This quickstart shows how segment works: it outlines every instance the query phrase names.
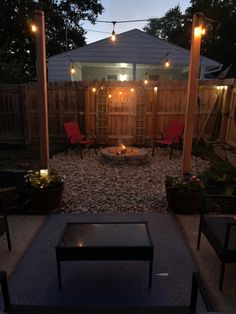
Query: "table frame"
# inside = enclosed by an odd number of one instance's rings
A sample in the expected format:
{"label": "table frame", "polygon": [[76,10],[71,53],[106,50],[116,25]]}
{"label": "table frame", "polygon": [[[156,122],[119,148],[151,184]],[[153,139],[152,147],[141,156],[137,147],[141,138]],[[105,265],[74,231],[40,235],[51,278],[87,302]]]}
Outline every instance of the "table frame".
{"label": "table frame", "polygon": [[[126,261],[130,261],[134,260],[139,261],[149,261],[149,288],[151,288],[152,284],[153,251],[154,251],[148,223],[149,222],[139,221],[135,222],[93,222],[73,223],[66,223],[66,224],[59,241],[55,248],[56,252],[57,269],[58,279],[58,285],[60,290],[62,286],[61,271],[61,261],[82,261],[86,260],[93,261],[97,260],[116,261],[122,260]],[[94,247],[90,246],[76,247],[64,247],[60,246],[67,228],[70,224],[76,224],[74,225],[83,224],[145,224],[145,226],[150,246],[98,246]]]}

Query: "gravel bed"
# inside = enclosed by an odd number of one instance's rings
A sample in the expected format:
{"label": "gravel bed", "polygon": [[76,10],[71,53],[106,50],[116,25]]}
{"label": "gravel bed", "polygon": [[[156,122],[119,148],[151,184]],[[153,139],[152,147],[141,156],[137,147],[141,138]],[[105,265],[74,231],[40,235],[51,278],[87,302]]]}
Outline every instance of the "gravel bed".
{"label": "gravel bed", "polygon": [[[179,151],[175,151],[171,160],[169,160],[169,152],[162,149],[157,149],[154,157],[151,156],[151,149],[147,149],[149,156],[149,162],[144,165],[116,165],[102,164],[94,153],[94,150],[87,149],[83,151],[83,159],[81,159],[78,153],[74,150],[69,151],[68,155],[61,153],[53,156],[51,160],[51,167],[57,170],[60,175],[64,178],[65,182],[62,204],[60,212],[101,213],[136,213],[159,212],[168,212],[164,183],[166,175],[179,175],[181,170],[181,165],[182,159]],[[199,172],[204,170],[209,166],[209,162],[193,156],[193,163],[192,174],[197,175],[196,164]]]}

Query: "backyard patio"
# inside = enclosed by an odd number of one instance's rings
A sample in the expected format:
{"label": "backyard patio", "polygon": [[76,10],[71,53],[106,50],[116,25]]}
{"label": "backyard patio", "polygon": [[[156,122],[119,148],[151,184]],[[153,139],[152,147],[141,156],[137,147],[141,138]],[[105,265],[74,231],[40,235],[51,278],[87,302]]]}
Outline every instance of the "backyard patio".
{"label": "backyard patio", "polygon": [[[169,151],[157,149],[155,156],[151,157],[151,149],[148,148],[149,161],[144,165],[135,166],[129,165],[112,165],[101,163],[99,159],[99,149],[96,156],[93,150],[88,149],[84,151],[82,160],[76,150],[70,150],[67,155],[63,152],[54,155],[50,161],[51,165],[64,179],[64,190],[61,210],[57,209],[50,215],[32,215],[9,216],[9,221],[13,248],[11,253],[7,252],[4,236],[0,238],[0,245],[1,268],[7,270],[10,278],[10,290],[12,291],[14,303],[19,303],[20,294],[18,292],[23,289],[22,278],[32,277],[36,266],[39,277],[41,272],[45,276],[45,260],[55,262],[54,247],[64,221],[149,221],[154,239],[157,261],[154,272],[154,287],[158,287],[163,284],[171,285],[171,300],[188,300],[190,278],[189,274],[195,269],[199,269],[209,294],[217,310],[235,313],[235,265],[227,265],[224,292],[220,293],[217,288],[217,277],[215,273],[219,271],[219,262],[214,252],[205,240],[200,251],[196,251],[197,232],[199,220],[199,215],[174,215],[169,212],[166,199],[165,186],[165,175],[179,175],[181,163],[181,155],[180,151],[174,151],[174,157],[169,161]],[[208,168],[210,162],[199,157],[193,157],[193,174],[197,174]],[[24,295],[30,297],[25,303],[30,302],[32,288],[27,278]],[[186,269],[171,268],[178,263],[183,264],[186,258]],[[182,292],[179,296],[176,290],[177,286],[182,286]],[[40,264],[32,262],[37,256],[41,258]],[[39,287],[43,288],[47,281],[46,276]],[[177,251],[172,256],[170,247]],[[100,277],[100,285],[105,286],[108,282],[103,284]],[[52,297],[55,303],[56,295],[52,295],[48,300]],[[55,271],[55,265],[48,271]],[[178,237],[180,244],[174,243]],[[59,212],[65,215],[54,215]],[[154,302],[147,299],[143,302]],[[171,280],[175,280],[175,284],[171,284]],[[154,288],[153,293],[158,294]],[[98,302],[97,297],[93,302]],[[97,271],[103,271],[100,267]],[[118,271],[124,272],[124,268]],[[160,257],[158,252],[162,252]]]}
{"label": "backyard patio", "polygon": [[[16,314],[59,313],[102,314],[121,313],[149,314],[184,313],[193,314],[207,312],[236,313],[236,219],[235,215],[236,189],[236,80],[227,76],[232,64],[218,75],[225,65],[200,55],[209,49],[201,47],[204,35],[212,47],[224,36],[217,34],[219,24],[212,39],[204,28],[217,21],[193,10],[192,28],[188,43],[180,47],[161,38],[136,29],[118,34],[114,27],[118,23],[136,22],[139,20],[121,21],[99,21],[113,25],[112,36],[84,46],[86,31],[81,33],[81,43],[74,41],[70,27],[78,24],[71,14],[61,20],[66,30],[65,47],[61,36],[60,50],[55,39],[56,28],[51,32],[56,49],[51,53],[49,31],[54,22],[50,17],[50,10],[45,10],[43,3],[32,4],[30,18],[34,35],[23,29],[23,36],[32,47],[25,45],[22,52],[30,54],[29,63],[24,65],[30,75],[27,80],[2,80],[0,87],[0,144],[2,148],[0,159],[0,313]],[[91,15],[85,15],[87,20],[95,22],[104,9],[101,4]],[[62,7],[63,15],[73,12],[73,4],[69,11]],[[57,151],[52,150],[54,145],[61,148]],[[206,160],[202,148],[209,154]],[[202,296],[197,300],[198,288]],[[15,15],[22,10],[15,8]],[[9,58],[3,62],[11,64]],[[11,36],[6,32],[8,42]],[[190,51],[185,49],[191,43]]]}

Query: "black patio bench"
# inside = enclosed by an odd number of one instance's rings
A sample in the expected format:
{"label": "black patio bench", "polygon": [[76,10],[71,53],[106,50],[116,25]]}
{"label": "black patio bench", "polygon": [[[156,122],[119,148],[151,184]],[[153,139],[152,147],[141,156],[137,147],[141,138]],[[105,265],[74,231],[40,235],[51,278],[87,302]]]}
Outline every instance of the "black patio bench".
{"label": "black patio bench", "polygon": [[192,285],[190,305],[161,306],[143,307],[125,307],[121,306],[113,307],[92,307],[88,306],[74,307],[43,306],[31,305],[19,305],[11,304],[7,280],[7,275],[5,271],[0,271],[0,280],[2,288],[3,300],[4,306],[4,310],[9,314],[196,314],[198,290],[200,291],[206,307],[207,311],[213,311],[213,307],[204,288],[200,277],[198,273],[194,271],[192,278]]}
{"label": "black patio bench", "polygon": [[[201,233],[203,232],[209,242],[221,261],[221,266],[219,282],[219,290],[223,290],[223,286],[225,267],[225,263],[236,263],[236,216],[229,214],[230,210],[225,216],[224,211],[219,212],[219,208],[221,208],[222,204],[226,207],[231,207],[234,211],[234,215],[235,215],[236,211],[236,196],[205,195],[203,198],[203,202],[201,210],[199,226],[197,245],[198,251],[200,247]],[[210,205],[214,207],[213,211],[218,209],[218,213],[210,212],[209,205],[209,201],[213,201]]]}

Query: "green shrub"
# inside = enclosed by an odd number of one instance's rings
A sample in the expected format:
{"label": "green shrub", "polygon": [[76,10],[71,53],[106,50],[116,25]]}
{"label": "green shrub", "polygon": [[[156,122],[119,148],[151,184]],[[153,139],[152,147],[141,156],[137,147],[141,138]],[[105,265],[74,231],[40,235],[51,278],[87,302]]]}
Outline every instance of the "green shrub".
{"label": "green shrub", "polygon": [[204,184],[207,193],[214,194],[221,193],[219,194],[232,195],[236,195],[236,167],[232,166],[230,163],[223,161],[219,161],[214,163],[211,167],[200,175],[200,177]]}

